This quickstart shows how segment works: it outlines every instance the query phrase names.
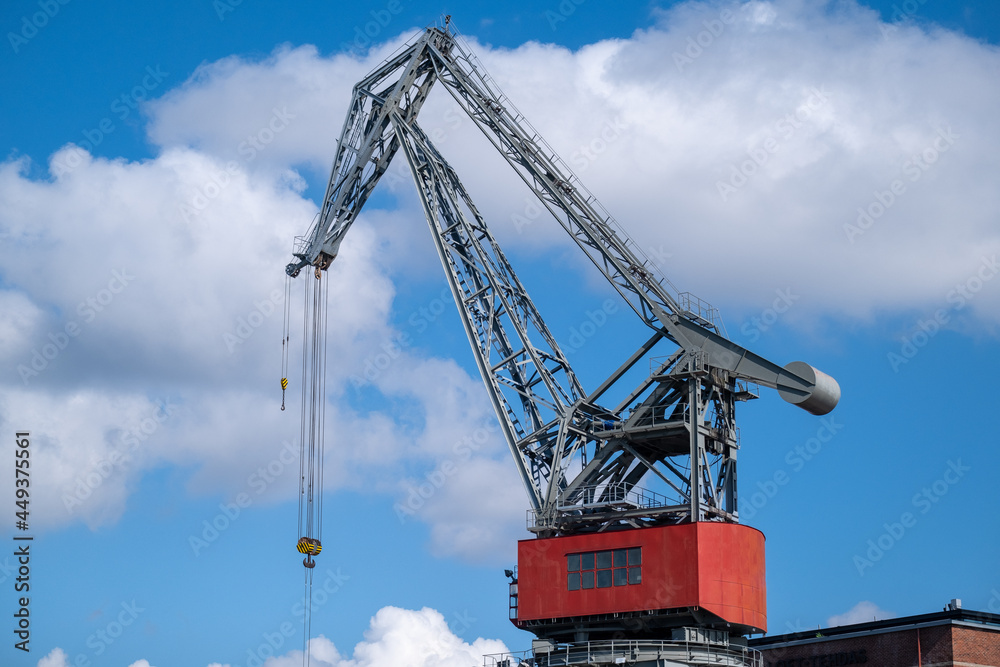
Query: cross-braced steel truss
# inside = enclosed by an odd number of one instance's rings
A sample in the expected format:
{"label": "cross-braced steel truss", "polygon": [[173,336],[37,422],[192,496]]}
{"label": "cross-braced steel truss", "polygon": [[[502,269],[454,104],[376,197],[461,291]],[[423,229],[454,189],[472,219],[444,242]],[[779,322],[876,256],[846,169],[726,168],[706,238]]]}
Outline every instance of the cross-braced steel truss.
{"label": "cross-braced steel truss", "polygon": [[[338,253],[341,241],[394,155],[402,148],[479,368],[531,504],[530,528],[543,536],[600,530],[614,526],[710,520],[737,522],[736,466],[739,443],[734,413],[736,402],[755,397],[751,382],[777,388],[785,399],[819,415],[831,410],[840,396],[834,380],[799,361],[782,368],[725,338],[712,309],[672,287],[501,92],[457,36],[446,28],[427,30],[356,85],[319,216],[287,269],[292,276],[309,264],[325,270]],[[439,80],[540,201],[653,333],[651,337],[597,388],[587,394],[457,175],[417,123],[417,113]],[[625,386],[625,374],[652,359],[652,367],[637,386]],[[661,344],[675,348],[666,358],[654,358],[654,348]],[[617,402],[611,405],[601,402],[612,395]]]}

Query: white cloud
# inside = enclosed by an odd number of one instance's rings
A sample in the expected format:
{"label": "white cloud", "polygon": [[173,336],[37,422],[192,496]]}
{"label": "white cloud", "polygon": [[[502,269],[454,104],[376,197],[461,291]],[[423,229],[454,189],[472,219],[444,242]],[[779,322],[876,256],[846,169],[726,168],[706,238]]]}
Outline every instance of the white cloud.
{"label": "white cloud", "polygon": [[[483,656],[509,652],[501,640],[478,638],[469,644],[454,634],[439,611],[426,607],[419,610],[411,610],[388,606],[380,609],[372,619],[362,641],[355,646],[352,655],[343,657],[331,641],[321,634],[309,640],[310,662],[318,667],[467,667],[483,664]],[[281,656],[269,657],[262,667],[296,667],[302,664],[303,655],[301,650],[293,650]],[[57,648],[38,662],[38,667],[68,667],[69,663],[64,650]],[[129,667],[152,667],[146,659],[131,663]],[[212,663],[207,667],[229,667],[220,663]]]}
{"label": "white cloud", "polygon": [[835,615],[827,619],[827,627],[833,627],[868,622],[875,620],[882,620],[895,617],[894,613],[883,609],[868,600],[860,602],[843,614]]}
{"label": "white cloud", "polygon": [[[333,643],[325,637],[326,636],[321,635],[309,640],[310,665],[320,667],[340,667],[345,663]],[[282,656],[269,657],[264,663],[262,667],[297,667],[303,664],[303,650],[294,650]]]}
{"label": "white cloud", "polygon": [[[508,652],[502,641],[479,638],[469,644],[451,632],[441,612],[426,607],[418,611],[386,606],[378,611],[365,634],[365,639],[354,647],[353,656],[341,656],[334,645],[322,635],[311,640],[309,646],[311,662],[324,667],[465,667],[482,664],[484,655]],[[264,667],[293,667],[302,663],[302,651],[293,651],[283,656],[270,658],[265,662]]]}
{"label": "white cloud", "polygon": [[[730,304],[728,319],[760,311],[782,287],[800,296],[786,320],[811,327],[824,318],[852,318],[949,307],[948,290],[987,271],[1000,244],[994,228],[1000,202],[991,177],[1000,131],[994,120],[1000,91],[993,83],[1000,56],[995,48],[947,31],[900,25],[887,32],[873,11],[845,2],[836,6],[778,0],[769,2],[678,5],[629,39],[604,41],[573,51],[536,42],[505,50],[472,44],[501,87],[679,286]],[[51,180],[31,180],[25,160],[0,162],[0,421],[7,429],[32,426],[40,460],[35,518],[49,526],[79,519],[94,527],[118,520],[143,472],[161,464],[189,466],[191,493],[231,496],[254,486],[253,474],[297,437],[297,415],[277,411],[281,290],[292,237],[303,232],[317,209],[303,194],[307,183],[294,169],[303,164],[325,176],[353,84],[411,32],[363,56],[322,56],[314,47],[282,47],[260,62],[236,57],[203,66],[187,82],[150,105],[149,138],[162,149],[156,158],[136,162],[96,158],[71,145],[51,156]],[[355,385],[400,331],[393,323],[397,281],[439,274],[411,186],[405,177],[384,184],[397,198],[363,214],[331,270],[331,412],[330,422],[353,439],[330,439],[329,486],[377,489],[399,502],[456,455],[455,444],[494,420],[479,383],[451,361],[407,348],[371,384],[392,406],[369,411]],[[502,243],[515,254],[540,256],[571,285],[584,261],[554,225],[540,218],[518,230],[513,218],[527,215],[524,189],[443,90],[436,90],[420,118],[464,179]],[[430,523],[434,551],[479,558],[523,531],[524,498],[503,444],[494,434],[413,516]],[[131,465],[117,467],[70,513],[62,501],[88,471],[101,470],[132,432]],[[847,238],[859,207],[875,209],[898,178],[906,188],[863,234]],[[987,284],[964,311],[1000,323],[1000,292]],[[261,493],[268,501],[289,498],[296,488],[292,476],[280,476]],[[733,191],[719,189],[740,166],[754,171]],[[163,405],[175,405],[175,417],[154,422]],[[250,134],[267,145],[240,152]],[[925,169],[906,161],[927,151]]]}
{"label": "white cloud", "polygon": [[55,648],[48,654],[37,662],[37,667],[69,667],[70,663],[66,654],[61,648]]}
{"label": "white cloud", "polygon": [[[657,25],[626,40],[609,40],[574,51],[532,42],[511,50],[472,45],[505,92],[635,237],[640,246],[672,253],[662,269],[681,287],[730,304],[729,315],[753,313],[772,299],[775,288],[791,287],[802,297],[790,319],[833,315],[852,318],[947,306],[947,291],[971,277],[1000,247],[992,228],[1000,203],[989,177],[992,157],[1000,147],[1000,130],[992,120],[1000,92],[992,82],[1000,57],[995,48],[955,33],[911,25],[885,26],[874,11],[848,2],[837,5],[777,0],[770,2],[684,3],[660,14]],[[153,109],[154,138],[206,146],[220,117],[248,127],[262,100],[282,99],[299,111],[295,128],[311,141],[289,139],[274,156],[286,164],[328,162],[340,123],[351,83],[408,33],[359,62],[340,56],[324,58],[310,48],[280,49],[263,62],[227,61],[205,67],[188,85]],[[567,243],[553,224],[540,220],[516,234],[511,218],[524,212],[523,190],[506,190],[516,181],[470,123],[457,113],[444,90],[430,97],[421,119],[428,128],[441,130],[441,145],[504,242],[515,248]],[[986,289],[970,305],[988,321],[1000,322],[1000,296]],[[858,228],[859,208],[880,212],[879,196],[893,204],[866,229]],[[250,112],[241,95],[227,94],[235,85],[254,90]],[[906,189],[896,196],[890,189],[897,179]],[[926,153],[922,166],[907,160]],[[731,176],[744,166],[750,177]],[[752,163],[765,150],[766,163]]]}
{"label": "white cloud", "polygon": [[[52,526],[79,519],[93,528],[118,520],[137,473],[155,462],[174,425],[161,406],[139,394],[106,393],[89,389],[73,389],[55,392],[31,391],[8,387],[0,389],[0,421],[9,429],[25,430],[31,432],[33,468],[32,516],[36,524]],[[142,429],[144,420],[151,420],[145,424],[150,432],[148,436]]]}
{"label": "white cloud", "polygon": [[428,504],[427,516],[432,526],[432,546],[439,555],[456,555],[481,561],[511,563],[516,560],[516,539],[527,539],[525,490],[508,455],[499,460],[471,458],[467,469],[439,500]]}
{"label": "white cloud", "polygon": [[[52,157],[52,170],[60,174],[50,182],[28,180],[23,162],[0,164],[0,230],[14,241],[0,246],[6,284],[16,291],[22,336],[5,339],[0,355],[5,381],[0,387],[0,423],[32,431],[39,463],[34,483],[40,487],[33,515],[36,523],[55,525],[79,518],[93,527],[115,521],[143,471],[161,463],[207,465],[220,457],[245,463],[230,470],[245,477],[256,453],[267,457],[291,431],[278,423],[277,393],[260,390],[277,386],[278,369],[247,361],[266,357],[267,341],[279,339],[281,306],[270,301],[282,288],[280,266],[293,234],[315,209],[287,182],[257,180],[239,173],[199,215],[187,222],[178,208],[220,168],[217,162],[191,151],[168,151],[155,160],[138,163],[97,159],[69,146]],[[361,250],[339,272],[347,274],[338,303],[341,315],[331,337],[368,330],[377,319],[379,301],[387,308],[393,290],[386,279],[361,279],[351,265],[366,254]],[[236,331],[240,321],[269,308],[242,341],[228,349],[224,335]],[[236,418],[259,405],[252,418]],[[365,246],[363,232],[352,245]],[[38,260],[50,265],[38,271]]]}
{"label": "white cloud", "polygon": [[409,441],[411,456],[422,463],[398,474],[390,484],[396,495],[394,510],[400,521],[420,520],[431,524],[431,550],[440,555],[457,555],[467,559],[494,562],[510,562],[514,557],[514,539],[524,536],[524,492],[480,380],[469,376],[452,361],[410,359],[404,354],[398,366],[376,378],[375,383],[384,395],[417,401],[424,430]]}
{"label": "white cloud", "polygon": [[[0,246],[0,263],[7,278],[0,301],[9,307],[0,316],[0,330],[12,332],[0,340],[0,363],[6,370],[0,389],[0,421],[9,429],[31,429],[35,449],[37,497],[32,514],[35,525],[57,526],[80,519],[92,528],[117,522],[145,471],[166,464],[193,468],[189,486],[193,494],[223,495],[228,501],[241,492],[262,503],[288,499],[296,493],[297,478],[287,460],[298,448],[298,374],[293,361],[288,412],[278,411],[279,341],[284,300],[282,268],[290,257],[290,242],[316,210],[299,193],[300,181],[275,172],[265,175],[234,170],[220,188],[206,188],[227,171],[222,161],[190,149],[170,149],[146,162],[108,161],[70,146],[52,156],[53,181],[30,181],[23,161],[0,164],[0,233],[14,241]],[[333,351],[328,388],[341,399],[330,405],[327,488],[372,488],[396,495],[400,478],[434,469],[455,443],[492,418],[480,384],[454,363],[407,349],[377,378],[376,387],[399,406],[399,415],[357,408],[356,381],[397,332],[389,322],[395,290],[381,254],[397,252],[362,220],[345,243],[343,256],[331,268],[329,347]],[[301,279],[293,284],[291,318],[301,321]],[[211,194],[200,206],[194,198],[199,192]],[[439,552],[463,552],[444,545]],[[38,260],[51,266],[36,271]]]}
{"label": "white cloud", "polygon": [[[258,62],[235,56],[203,65],[183,84],[149,105],[152,116],[149,137],[160,146],[189,146],[227,160],[235,160],[252,167],[307,163],[322,171],[328,170],[345,111],[349,103],[353,85],[402,41],[397,41],[374,50],[365,60],[342,54],[323,58],[312,44],[295,48],[285,45],[278,47],[270,57]],[[205,114],[205,108],[213,108],[217,112]]]}

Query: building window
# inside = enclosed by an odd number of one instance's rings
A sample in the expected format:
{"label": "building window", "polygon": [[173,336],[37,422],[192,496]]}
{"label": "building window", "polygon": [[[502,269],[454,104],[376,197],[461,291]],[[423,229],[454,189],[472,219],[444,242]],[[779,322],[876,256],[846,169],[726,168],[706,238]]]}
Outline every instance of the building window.
{"label": "building window", "polygon": [[597,588],[608,588],[638,584],[642,582],[641,567],[641,546],[631,548],[567,554],[567,590],[572,591]]}

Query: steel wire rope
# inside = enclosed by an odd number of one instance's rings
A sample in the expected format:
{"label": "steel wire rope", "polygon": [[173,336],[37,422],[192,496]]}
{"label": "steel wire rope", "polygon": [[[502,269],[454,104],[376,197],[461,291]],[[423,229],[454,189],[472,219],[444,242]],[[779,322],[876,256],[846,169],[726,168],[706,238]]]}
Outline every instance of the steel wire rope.
{"label": "steel wire rope", "polygon": [[285,411],[285,395],[288,385],[288,364],[290,341],[289,328],[290,330],[290,318],[291,276],[286,273],[284,291],[283,316],[282,339],[281,374],[282,399],[281,410]]}
{"label": "steel wire rope", "polygon": [[308,372],[307,358],[308,354],[308,325],[309,303],[308,297],[309,287],[309,280],[304,282],[303,297],[303,338],[302,361],[301,396],[302,404],[300,418],[299,486],[298,531],[298,538],[300,539],[305,536],[304,529],[304,508],[306,479],[305,475],[306,465],[306,422],[308,394],[307,392]]}
{"label": "steel wire rope", "polygon": [[322,356],[320,367],[320,385],[321,389],[319,398],[320,402],[319,418],[320,428],[318,446],[319,450],[318,461],[318,493],[317,530],[316,539],[322,541],[323,513],[323,507],[325,443],[326,390],[325,392],[328,345],[328,312],[329,280],[323,280],[320,285],[321,293],[321,347],[320,352]]}
{"label": "steel wire rope", "polygon": [[[299,530],[301,551],[305,550],[305,604],[303,650],[303,664],[308,667],[311,659],[309,649],[311,634],[313,571],[312,557],[321,549],[322,525],[323,463],[325,448],[325,397],[328,321],[328,281],[323,280],[323,272],[317,268],[314,281],[307,280],[304,294],[303,347],[303,404],[301,420]],[[305,545],[301,543],[303,538],[310,540]]]}

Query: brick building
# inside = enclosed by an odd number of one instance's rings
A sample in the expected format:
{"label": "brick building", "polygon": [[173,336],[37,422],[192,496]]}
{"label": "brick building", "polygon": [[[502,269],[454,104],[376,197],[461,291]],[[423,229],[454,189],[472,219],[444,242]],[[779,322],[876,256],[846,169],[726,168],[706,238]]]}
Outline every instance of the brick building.
{"label": "brick building", "polygon": [[763,654],[764,667],[835,667],[865,664],[877,667],[1000,667],[1000,615],[961,609],[959,601],[954,601],[944,611],[921,615],[781,635],[753,638],[748,643]]}

